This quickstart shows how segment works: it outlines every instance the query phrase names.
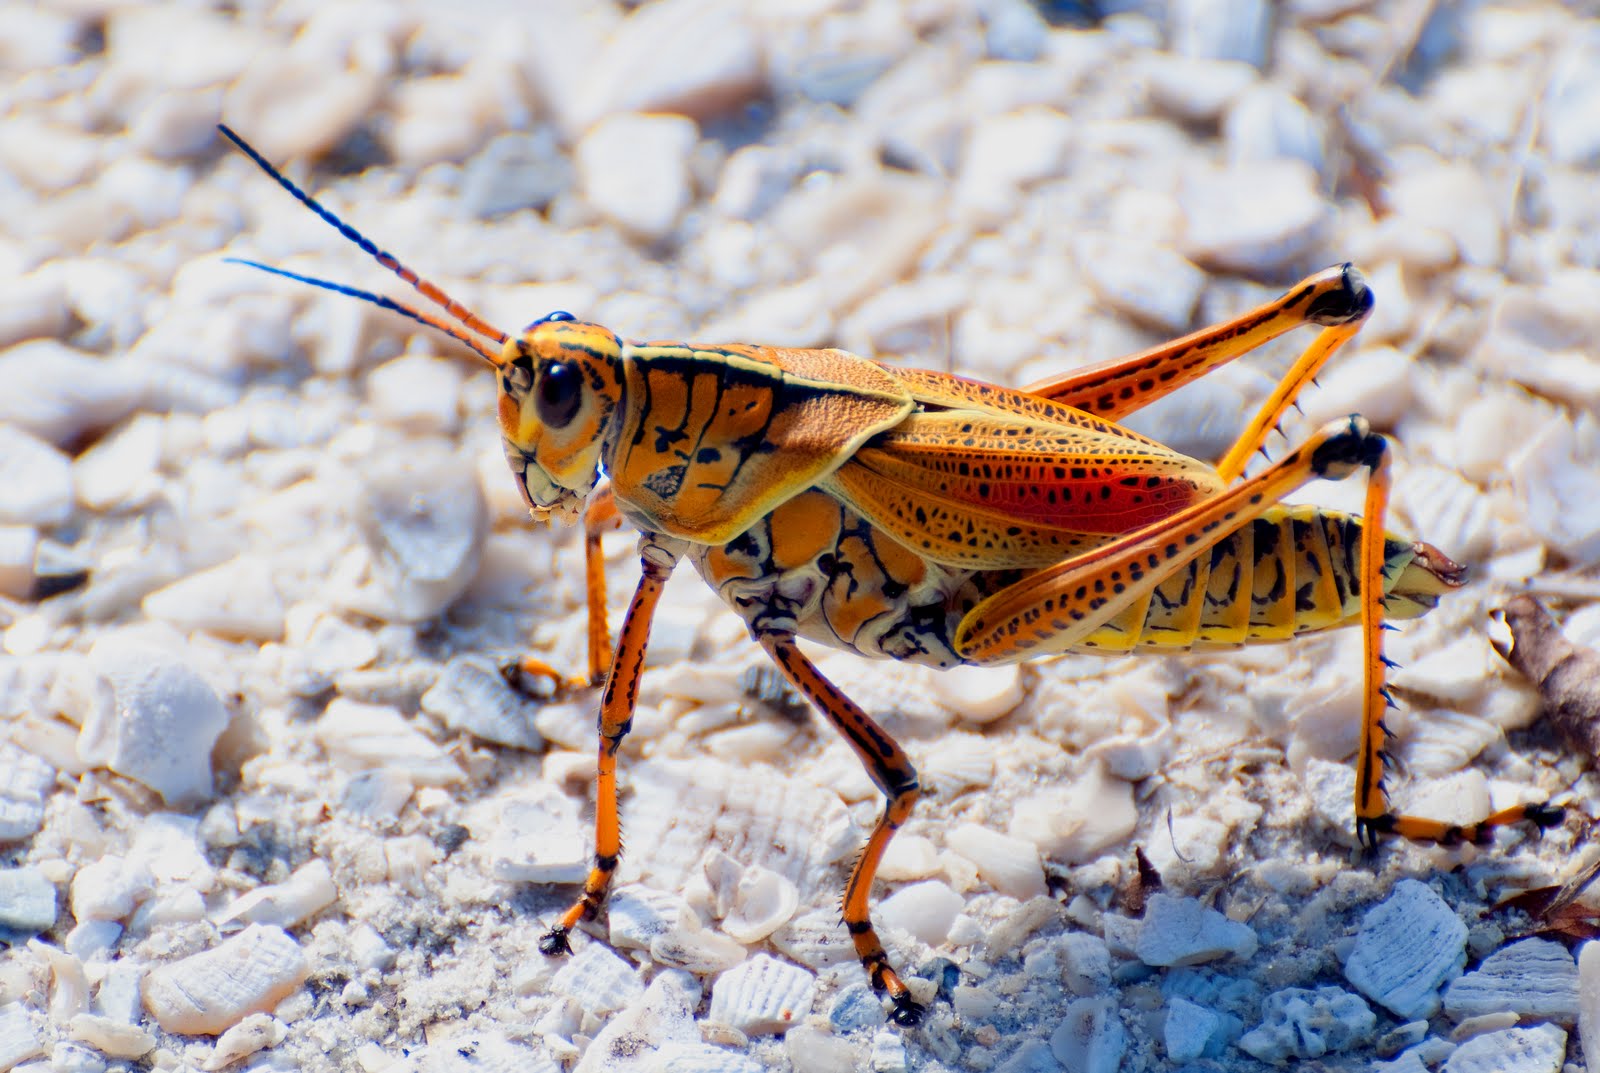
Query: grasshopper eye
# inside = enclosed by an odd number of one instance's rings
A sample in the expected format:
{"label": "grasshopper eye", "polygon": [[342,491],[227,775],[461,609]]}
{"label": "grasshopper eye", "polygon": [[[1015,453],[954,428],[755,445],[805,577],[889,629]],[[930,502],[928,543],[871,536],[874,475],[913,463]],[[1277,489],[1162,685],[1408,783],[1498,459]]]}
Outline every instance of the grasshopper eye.
{"label": "grasshopper eye", "polygon": [[548,428],[560,428],[569,423],[578,411],[581,400],[582,378],[580,371],[570,363],[556,362],[544,367],[540,374],[536,404],[537,417]]}

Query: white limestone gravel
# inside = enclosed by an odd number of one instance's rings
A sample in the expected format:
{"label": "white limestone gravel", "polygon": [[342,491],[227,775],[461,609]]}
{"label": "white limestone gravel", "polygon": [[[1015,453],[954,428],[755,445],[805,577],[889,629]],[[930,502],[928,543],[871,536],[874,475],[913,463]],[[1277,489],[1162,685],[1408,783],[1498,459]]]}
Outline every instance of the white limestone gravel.
{"label": "white limestone gravel", "polygon": [[[761,657],[697,577],[669,588],[622,763],[625,847],[616,912],[576,934],[573,961],[550,962],[535,945],[587,864],[595,697],[518,694],[498,669],[529,650],[564,671],[585,670],[581,561],[572,535],[530,528],[500,456],[489,377],[447,340],[381,310],[222,262],[236,254],[420,302],[219,141],[224,120],[375,240],[509,332],[556,308],[611,325],[625,336],[831,347],[1018,384],[1150,345],[1273,296],[1303,273],[1350,258],[1366,271],[1379,305],[1356,350],[1339,356],[1283,428],[1289,442],[1356,408],[1396,441],[1393,529],[1433,541],[1474,568],[1471,584],[1395,636],[1397,804],[1443,817],[1551,796],[1592,815],[1597,777],[1543,735],[1535,696],[1485,644],[1488,612],[1516,590],[1545,593],[1580,633],[1600,620],[1600,360],[1600,46],[1582,3],[1164,0],[1092,5],[980,0],[559,0],[455,9],[416,3],[184,5],[108,0],[0,9],[0,741],[0,1070],[216,1069],[829,1071],[1263,1069],[1240,1036],[1271,1022],[1286,1057],[1338,1021],[1337,1059],[1356,1069],[1550,1069],[1596,1063],[1600,968],[1592,943],[1560,950],[1491,906],[1508,894],[1569,877],[1581,825],[1464,851],[1388,845],[1374,863],[1350,855],[1358,667],[1353,635],[1215,655],[1064,660],[952,675],[823,655],[825,670],[909,748],[926,790],[872,892],[891,956],[933,1008],[923,1029],[888,1029],[838,919],[839,889],[882,800],[847,748],[784,694],[745,676]],[[1296,349],[1280,343],[1129,419],[1136,429],[1210,458],[1220,454]],[[630,538],[607,536],[613,625],[634,583]],[[1360,510],[1355,480],[1299,498]],[[1162,873],[1160,893],[1135,881],[1134,846]]]}

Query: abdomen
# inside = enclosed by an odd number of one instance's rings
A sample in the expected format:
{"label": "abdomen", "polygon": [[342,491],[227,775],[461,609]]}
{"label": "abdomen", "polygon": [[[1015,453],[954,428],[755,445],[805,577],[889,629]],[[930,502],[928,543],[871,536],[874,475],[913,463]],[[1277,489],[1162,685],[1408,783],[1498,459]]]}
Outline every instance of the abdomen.
{"label": "abdomen", "polygon": [[[1235,647],[1247,643],[1273,641],[1358,623],[1360,612],[1360,539],[1364,520],[1353,515],[1307,506],[1277,506],[1226,538],[1153,591],[1149,599],[1138,602],[1076,646],[1081,651],[1120,652],[1137,648],[1179,650]],[[1430,546],[1387,534],[1382,573],[1387,619],[1417,618],[1436,605],[1438,595],[1461,584],[1463,569]]]}

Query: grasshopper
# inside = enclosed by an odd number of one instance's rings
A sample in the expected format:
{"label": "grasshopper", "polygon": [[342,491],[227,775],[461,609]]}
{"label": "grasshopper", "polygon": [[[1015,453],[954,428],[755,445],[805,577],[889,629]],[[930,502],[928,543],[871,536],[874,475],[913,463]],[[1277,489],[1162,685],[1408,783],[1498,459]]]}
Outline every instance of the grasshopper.
{"label": "grasshopper", "polygon": [[[224,126],[221,132],[289,193],[448,315],[449,319],[386,297],[246,260],[244,264],[376,304],[445,333],[481,356],[498,377],[498,418],[509,469],[532,516],[582,522],[585,535],[589,678],[600,693],[595,856],[581,895],[540,940],[546,955],[570,953],[569,933],[601,910],[621,855],[616,760],[632,719],[653,615],[670,572],[685,559],[740,617],[792,686],[846,739],[887,801],[843,890],[842,919],[873,987],[888,997],[895,1022],[914,1026],[926,1012],[891,964],[870,920],[870,889],[884,852],[921,794],[916,771],[900,744],[821,673],[797,645],[798,638],[862,654],[938,667],[996,665],[1060,653],[1231,647],[1353,626],[1364,639],[1363,711],[1355,796],[1358,837],[1371,847],[1382,834],[1435,843],[1486,842],[1495,828],[1524,821],[1541,828],[1561,821],[1559,807],[1519,804],[1463,826],[1390,812],[1385,792],[1385,620],[1418,617],[1463,581],[1464,569],[1431,545],[1386,532],[1389,447],[1358,414],[1331,423],[1252,477],[1243,471],[1300,391],[1368,318],[1374,299],[1358,270],[1346,263],[1312,275],[1262,307],[1159,347],[1013,389],[951,374],[894,367],[838,350],[624,341],[610,329],[555,311],[513,335],[491,326],[331,213]],[[1321,329],[1219,464],[1196,460],[1117,424],[1117,420],[1300,325]],[[600,533],[621,521],[637,530],[642,575],[612,647],[606,617]],[[1315,479],[1337,480],[1366,471],[1364,516],[1280,503],[1286,494]]]}

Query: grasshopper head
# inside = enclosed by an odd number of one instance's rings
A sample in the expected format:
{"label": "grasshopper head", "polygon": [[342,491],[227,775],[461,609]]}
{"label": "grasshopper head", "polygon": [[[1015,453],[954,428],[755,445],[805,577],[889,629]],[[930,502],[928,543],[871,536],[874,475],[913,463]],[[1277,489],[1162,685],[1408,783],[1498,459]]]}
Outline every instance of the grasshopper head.
{"label": "grasshopper head", "polygon": [[506,456],[530,510],[573,518],[597,482],[607,425],[621,398],[621,343],[614,333],[600,326],[576,321],[570,314],[558,311],[531,323],[520,337],[506,339],[498,364],[499,386],[498,414]]}
{"label": "grasshopper head", "polygon": [[369,291],[243,259],[229,259],[309,285],[341,293],[398,313],[456,339],[495,368],[499,383],[498,414],[506,453],[524,499],[533,513],[574,519],[597,481],[608,421],[621,398],[621,341],[608,329],[575,321],[571,314],[555,312],[532,323],[518,338],[501,331],[400,262],[291,181],[233,131],[222,125],[219,130],[282,188],[445,313],[444,317]]}

